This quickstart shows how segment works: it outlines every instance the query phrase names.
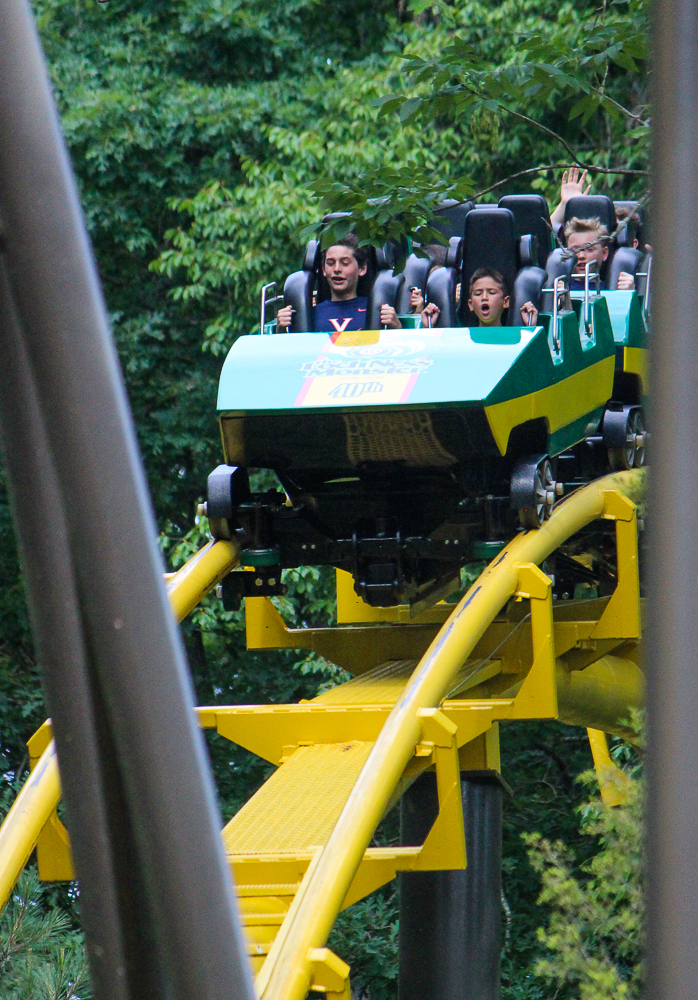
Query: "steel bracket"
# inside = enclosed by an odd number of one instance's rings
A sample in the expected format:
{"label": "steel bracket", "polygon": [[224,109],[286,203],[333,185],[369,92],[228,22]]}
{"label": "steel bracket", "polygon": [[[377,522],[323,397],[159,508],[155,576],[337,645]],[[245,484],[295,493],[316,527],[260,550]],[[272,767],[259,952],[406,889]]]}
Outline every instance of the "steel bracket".
{"label": "steel bracket", "polygon": [[615,491],[604,491],[604,518],[615,520],[618,576],[616,588],[592,635],[593,639],[617,638],[638,639],[641,634],[639,573],[637,532],[637,507],[631,500]]}
{"label": "steel bracket", "polygon": [[533,659],[532,665],[513,704],[510,719],[532,719],[557,718],[558,712],[555,672],[554,632],[552,606],[552,581],[540,568],[531,563],[518,566],[519,576],[517,595],[530,600]]}
{"label": "steel bracket", "polygon": [[328,1000],[351,1000],[351,992],[349,975],[350,967],[328,948],[312,948],[308,954],[308,960],[310,964],[312,977],[311,982],[311,990],[319,992],[324,992]]}

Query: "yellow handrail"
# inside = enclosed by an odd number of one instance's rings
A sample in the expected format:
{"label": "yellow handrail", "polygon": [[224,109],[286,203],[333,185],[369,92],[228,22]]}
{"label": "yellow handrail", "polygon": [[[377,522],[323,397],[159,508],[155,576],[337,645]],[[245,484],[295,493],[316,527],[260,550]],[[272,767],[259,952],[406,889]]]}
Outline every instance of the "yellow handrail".
{"label": "yellow handrail", "polygon": [[311,949],[324,945],[366,849],[399,780],[421,737],[420,709],[437,707],[446,695],[451,681],[491,622],[518,588],[519,568],[526,563],[539,564],[573,534],[603,514],[618,492],[628,493],[637,478],[637,473],[620,473],[591,483],[564,500],[541,529],[518,534],[470,588],[427,650],[386,721],[337,822],[312,871],[308,871],[301,887],[304,903],[281,928],[273,968],[268,960],[258,976],[257,990],[262,1000],[303,1000],[309,988],[311,976],[309,956]]}

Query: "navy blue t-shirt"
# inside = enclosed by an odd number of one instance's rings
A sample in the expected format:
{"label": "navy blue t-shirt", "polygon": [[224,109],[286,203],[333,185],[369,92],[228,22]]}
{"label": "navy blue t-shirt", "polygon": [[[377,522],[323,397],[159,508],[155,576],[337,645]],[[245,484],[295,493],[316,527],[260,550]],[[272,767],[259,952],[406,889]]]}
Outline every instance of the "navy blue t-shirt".
{"label": "navy blue t-shirt", "polygon": [[[583,277],[577,278],[575,277],[570,279],[570,291],[584,291],[585,285],[585,280]],[[594,292],[596,288],[596,280],[595,275],[590,275],[590,291]],[[607,286],[605,278],[601,278],[600,286],[601,290],[607,290]]]}
{"label": "navy blue t-shirt", "polygon": [[358,296],[349,300],[337,301],[325,300],[317,304],[313,310],[314,330],[318,332],[340,333],[348,330],[356,331],[365,329],[366,320],[367,296]]}

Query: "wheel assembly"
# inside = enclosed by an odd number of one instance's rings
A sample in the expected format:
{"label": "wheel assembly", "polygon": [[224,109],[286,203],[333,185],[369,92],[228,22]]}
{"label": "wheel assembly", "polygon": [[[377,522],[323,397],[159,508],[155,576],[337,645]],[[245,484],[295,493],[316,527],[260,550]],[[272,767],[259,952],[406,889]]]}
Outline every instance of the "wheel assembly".
{"label": "wheel assembly", "polygon": [[514,466],[511,478],[511,507],[517,510],[521,526],[526,529],[537,529],[550,517],[554,503],[563,491],[562,483],[558,483],[554,480],[550,458],[544,456],[531,456],[518,460]]}
{"label": "wheel assembly", "polygon": [[603,440],[608,452],[609,465],[612,471],[626,470],[643,467],[645,463],[647,438],[642,411],[640,406],[625,405],[606,411],[603,422]]}

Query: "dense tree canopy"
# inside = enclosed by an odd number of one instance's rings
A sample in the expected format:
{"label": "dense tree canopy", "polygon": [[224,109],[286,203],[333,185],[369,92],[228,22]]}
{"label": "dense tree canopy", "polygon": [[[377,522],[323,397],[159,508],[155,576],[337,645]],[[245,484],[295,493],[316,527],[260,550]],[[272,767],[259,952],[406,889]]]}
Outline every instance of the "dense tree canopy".
{"label": "dense tree canopy", "polygon": [[[490,195],[535,189],[554,200],[560,174],[542,167],[581,161],[599,169],[596,188],[620,195],[647,194],[646,0],[558,2],[539,0],[376,1],[365,5],[335,5],[322,0],[116,0],[34,0],[34,7],[116,337],[166,557],[175,566],[205,538],[205,524],[194,521],[208,472],[220,459],[214,400],[219,369],[232,341],[255,326],[260,286],[297,268],[303,229],[316,223],[326,208],[353,208],[365,234],[387,234],[425,222],[435,202],[447,195],[484,192],[511,176]],[[583,860],[594,847],[578,835],[574,808],[584,794],[573,778],[590,764],[584,735],[577,731],[541,724],[503,730],[503,767],[517,795],[507,808],[505,886],[508,916],[504,967],[505,997],[538,997],[546,987],[531,971],[542,946],[536,937],[538,885],[519,834],[534,830],[564,841]],[[213,596],[183,627],[200,703],[296,701],[341,678],[337,669],[311,655],[245,653],[241,613],[224,612]],[[25,740],[45,717],[4,491],[0,496],[0,737],[6,786],[18,781],[26,765]],[[337,941],[371,1000],[395,997],[396,898],[390,888],[339,918]],[[214,736],[209,743],[224,816],[230,816],[267,775],[264,763]],[[299,624],[332,621],[332,574],[309,567],[288,574],[284,613]],[[32,882],[23,889],[48,915],[57,906],[73,920],[74,895],[38,895]],[[32,996],[49,996],[45,968],[33,964]],[[22,983],[15,955],[7,983]],[[386,823],[384,838],[396,837],[394,817]],[[52,942],[64,925],[53,922],[47,933]]]}

